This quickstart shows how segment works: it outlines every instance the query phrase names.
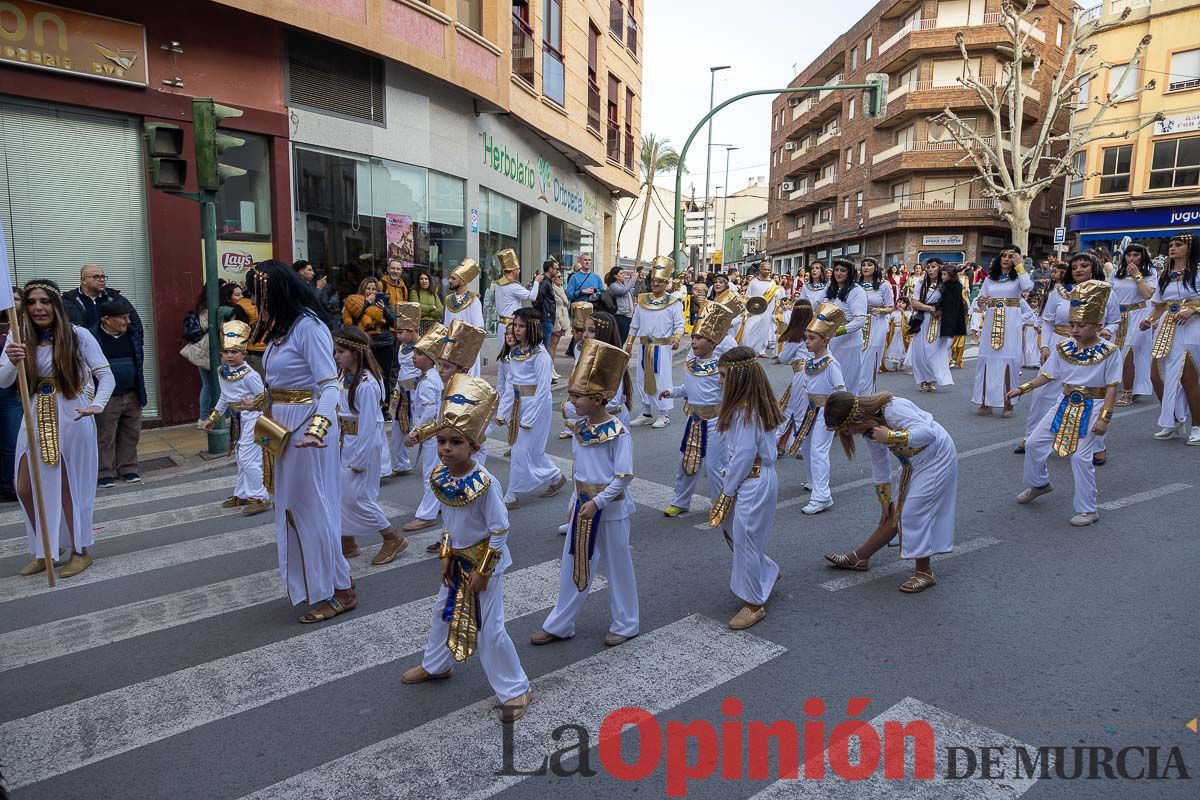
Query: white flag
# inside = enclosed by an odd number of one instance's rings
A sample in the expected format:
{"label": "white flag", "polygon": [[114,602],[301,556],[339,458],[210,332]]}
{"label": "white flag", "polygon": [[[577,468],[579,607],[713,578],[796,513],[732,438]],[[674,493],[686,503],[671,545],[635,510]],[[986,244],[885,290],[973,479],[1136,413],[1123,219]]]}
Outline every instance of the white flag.
{"label": "white flag", "polygon": [[15,302],[12,290],[13,281],[9,261],[7,244],[2,222],[0,222],[0,311],[14,307]]}

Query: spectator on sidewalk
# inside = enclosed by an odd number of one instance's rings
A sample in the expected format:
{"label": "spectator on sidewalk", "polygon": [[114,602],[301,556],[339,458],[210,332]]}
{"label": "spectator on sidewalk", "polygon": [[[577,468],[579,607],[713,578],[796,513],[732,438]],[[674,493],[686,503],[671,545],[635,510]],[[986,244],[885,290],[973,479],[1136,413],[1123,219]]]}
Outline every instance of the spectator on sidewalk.
{"label": "spectator on sidewalk", "polygon": [[537,294],[531,306],[540,313],[540,324],[542,336],[542,342],[553,359],[553,352],[549,349],[555,322],[557,305],[554,287],[554,280],[559,268],[558,262],[553,259],[548,259],[543,264],[543,276],[537,288]]}
{"label": "spectator on sidewalk", "polygon": [[[553,288],[555,299],[555,310],[553,332],[547,348],[550,353],[552,360],[557,357],[557,347],[562,337],[570,327],[570,321],[569,317],[570,307],[564,290],[562,273],[557,271],[553,280]],[[552,376],[557,379],[561,377],[555,368]]]}
{"label": "spectator on sidewalk", "polygon": [[420,321],[420,331],[421,335],[434,323],[442,324],[444,317],[444,305],[434,285],[429,272],[421,267],[414,270],[414,283],[408,293],[408,302],[416,302],[421,306]]}
{"label": "spectator on sidewalk", "polygon": [[[0,388],[0,502],[8,503],[17,501],[14,484],[16,447],[22,419],[22,412],[18,385],[14,382],[12,386]],[[0,351],[7,344],[9,324],[5,321],[0,324]],[[20,313],[21,305],[21,292],[19,287],[12,286],[16,312]]]}
{"label": "spectator on sidewalk", "polygon": [[144,351],[141,330],[132,325],[133,308],[127,299],[118,295],[99,306],[99,324],[90,330],[110,365],[115,383],[111,396],[103,411],[96,417],[99,456],[98,483],[99,488],[112,488],[115,474],[129,483],[140,482],[137,451],[142,425],[142,409],[147,401],[143,369]]}
{"label": "spectator on sidewalk", "polygon": [[[580,254],[576,271],[572,273],[566,283],[565,292],[568,303],[583,302],[594,302],[605,288],[599,277],[592,272],[592,260],[590,252]],[[569,358],[574,355],[575,343],[573,339],[568,346],[566,354]]]}
{"label": "spectator on sidewalk", "polygon": [[[120,295],[119,290],[107,287],[107,277],[102,267],[89,264],[83,266],[80,272],[80,287],[63,293],[62,298],[68,317],[72,324],[89,329],[94,328],[99,324],[100,318],[98,311],[101,304]],[[138,314],[131,306],[131,323],[141,331],[142,323]]]}
{"label": "spectator on sidewalk", "polygon": [[605,275],[606,293],[612,298],[614,306],[613,315],[617,324],[620,341],[623,343],[627,337],[633,314],[634,290],[636,286],[636,276],[631,272],[620,267],[614,267]]}

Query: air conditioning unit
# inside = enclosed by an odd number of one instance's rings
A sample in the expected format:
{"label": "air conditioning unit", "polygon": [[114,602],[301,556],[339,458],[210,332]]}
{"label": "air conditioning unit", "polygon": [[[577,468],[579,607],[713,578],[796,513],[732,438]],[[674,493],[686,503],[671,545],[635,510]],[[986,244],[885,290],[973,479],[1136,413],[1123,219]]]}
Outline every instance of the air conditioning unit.
{"label": "air conditioning unit", "polygon": [[793,151],[797,149],[797,143],[794,141],[787,141],[784,145],[784,149],[787,151]]}
{"label": "air conditioning unit", "polygon": [[792,181],[784,181],[782,184],[783,191],[790,192],[795,190],[795,183]]}

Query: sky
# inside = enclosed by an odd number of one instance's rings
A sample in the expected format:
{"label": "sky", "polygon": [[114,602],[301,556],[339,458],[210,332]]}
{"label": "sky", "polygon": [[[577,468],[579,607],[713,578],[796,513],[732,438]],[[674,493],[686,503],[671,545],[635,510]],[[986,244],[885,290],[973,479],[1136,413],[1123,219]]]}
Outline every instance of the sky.
{"label": "sky", "polygon": [[[692,129],[709,108],[710,66],[728,65],[732,68],[716,73],[715,102],[745,91],[785,86],[839,35],[856,23],[877,0],[750,0],[645,0],[642,132],[667,138],[678,151]],[[713,122],[712,142],[737,146],[729,155],[729,183],[734,191],[744,188],[753,176],[769,177],[771,104],[774,94],[744,99],[718,113]],[[700,131],[689,152],[689,173],[684,177],[683,192],[703,196],[706,132]],[[725,183],[726,148],[712,147],[711,196],[722,195],[714,188]],[[673,188],[674,173],[658,177],[657,184]]]}

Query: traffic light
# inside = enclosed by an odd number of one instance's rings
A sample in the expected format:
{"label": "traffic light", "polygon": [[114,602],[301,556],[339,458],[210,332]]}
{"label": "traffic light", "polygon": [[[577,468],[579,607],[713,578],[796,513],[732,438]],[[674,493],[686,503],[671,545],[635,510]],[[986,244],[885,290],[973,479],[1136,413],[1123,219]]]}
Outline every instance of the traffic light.
{"label": "traffic light", "polygon": [[143,129],[151,183],[154,188],[170,191],[182,191],[186,182],[188,162],[183,156],[183,132],[179,126],[167,123],[152,122],[144,124]]}
{"label": "traffic light", "polygon": [[888,73],[871,73],[866,76],[866,81],[876,86],[865,91],[864,102],[864,107],[867,119],[880,119],[886,115],[887,103],[887,97],[889,92],[890,81]]}
{"label": "traffic light", "polygon": [[216,191],[224,180],[247,174],[246,170],[226,164],[221,164],[219,160],[221,153],[245,144],[245,140],[218,132],[217,128],[224,119],[242,117],[242,110],[215,103],[211,98],[194,98],[193,103],[193,120],[196,156],[197,183],[201,190]]}

